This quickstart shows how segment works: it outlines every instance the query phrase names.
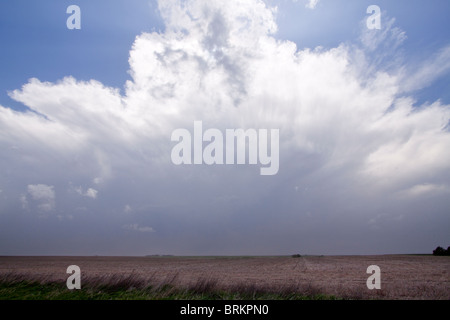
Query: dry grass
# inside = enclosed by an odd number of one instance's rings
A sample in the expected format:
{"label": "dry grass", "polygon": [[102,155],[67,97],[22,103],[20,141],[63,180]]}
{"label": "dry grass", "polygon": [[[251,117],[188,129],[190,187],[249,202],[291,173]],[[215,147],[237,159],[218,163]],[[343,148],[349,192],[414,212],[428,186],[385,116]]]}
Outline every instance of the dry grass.
{"label": "dry grass", "polygon": [[[231,294],[235,293],[248,298],[255,298],[270,294],[276,294],[286,299],[300,295],[312,296],[323,295],[349,299],[450,299],[450,258],[446,257],[399,255],[385,256],[304,256],[300,258],[284,257],[0,257],[0,279],[4,281],[38,281],[42,283],[65,283],[68,276],[65,271],[69,265],[76,264],[82,269],[82,286],[100,287],[107,285],[110,290],[149,289],[170,292],[170,288],[177,290],[187,290],[192,293],[200,294],[224,291]],[[366,270],[368,266],[375,264],[381,268],[381,290],[368,290],[366,286],[367,277]]]}

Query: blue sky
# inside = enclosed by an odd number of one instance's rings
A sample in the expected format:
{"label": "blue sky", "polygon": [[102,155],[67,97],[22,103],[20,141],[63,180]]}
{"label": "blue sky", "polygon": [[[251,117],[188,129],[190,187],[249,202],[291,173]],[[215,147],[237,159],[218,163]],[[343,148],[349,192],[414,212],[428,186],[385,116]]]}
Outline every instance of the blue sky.
{"label": "blue sky", "polygon": [[[157,5],[153,2],[136,0],[125,1],[81,1],[75,2],[82,10],[82,30],[70,32],[66,26],[66,21],[69,16],[66,12],[68,5],[76,4],[72,1],[33,1],[20,0],[16,1],[3,1],[0,5],[0,18],[1,28],[0,35],[4,48],[9,48],[1,51],[2,70],[9,77],[2,77],[0,85],[2,91],[1,100],[2,104],[11,103],[4,92],[20,88],[30,77],[36,77],[45,81],[55,81],[68,75],[72,75],[81,80],[97,79],[108,85],[121,88],[128,77],[127,72],[129,67],[128,60],[129,51],[137,35],[144,31],[158,30],[164,27],[157,11]],[[20,107],[16,103],[12,106]]]}
{"label": "blue sky", "polygon": [[[159,1],[50,1],[9,0],[0,2],[0,70],[0,166],[7,169],[0,173],[0,254],[136,255],[153,254],[207,255],[212,254],[366,254],[431,252],[437,245],[448,247],[450,220],[450,137],[448,129],[450,118],[450,4],[448,0],[418,1],[319,0],[313,9],[307,7],[309,0],[257,0],[237,1],[175,0]],[[280,129],[280,170],[275,176],[260,176],[257,166],[175,165],[171,162],[172,132],[178,128],[193,129],[194,121],[203,121],[203,126],[223,130],[233,128]],[[367,6],[375,4],[381,8],[381,30],[366,30]],[[66,8],[73,3],[81,7],[81,30],[68,30]]]}

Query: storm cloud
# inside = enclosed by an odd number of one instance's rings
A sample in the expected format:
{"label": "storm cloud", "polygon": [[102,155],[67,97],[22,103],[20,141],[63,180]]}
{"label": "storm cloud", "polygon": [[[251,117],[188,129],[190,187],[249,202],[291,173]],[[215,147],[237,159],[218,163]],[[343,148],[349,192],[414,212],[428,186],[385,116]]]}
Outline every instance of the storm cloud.
{"label": "storm cloud", "polygon": [[[95,80],[81,81],[69,76],[54,83],[31,79],[19,89],[10,92],[10,97],[28,107],[23,113],[0,105],[0,164],[3,169],[0,173],[0,254],[288,254],[292,253],[353,254],[425,252],[448,240],[450,193],[450,106],[437,101],[418,105],[410,92],[426,86],[443,72],[448,72],[450,49],[445,47],[419,66],[403,62],[399,49],[406,35],[391,19],[382,32],[361,28],[361,42],[343,43],[333,48],[298,49],[295,43],[277,38],[276,9],[259,0],[237,1],[168,0],[159,2],[159,10],[165,23],[165,31],[139,34],[130,50],[129,61],[131,78],[122,93]],[[280,129],[280,161],[277,176],[260,176],[258,165],[174,165],[171,160],[171,133],[178,128],[193,130],[194,121],[202,121],[205,128]]]}

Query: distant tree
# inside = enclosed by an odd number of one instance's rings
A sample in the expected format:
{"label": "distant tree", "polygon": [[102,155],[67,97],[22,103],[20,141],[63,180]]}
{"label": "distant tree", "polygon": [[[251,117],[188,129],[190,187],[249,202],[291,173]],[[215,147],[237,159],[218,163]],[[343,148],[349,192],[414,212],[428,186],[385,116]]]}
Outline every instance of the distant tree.
{"label": "distant tree", "polygon": [[446,248],[448,249],[446,250],[443,248],[439,246],[433,251],[433,255],[438,256],[449,256],[450,254],[450,247]]}

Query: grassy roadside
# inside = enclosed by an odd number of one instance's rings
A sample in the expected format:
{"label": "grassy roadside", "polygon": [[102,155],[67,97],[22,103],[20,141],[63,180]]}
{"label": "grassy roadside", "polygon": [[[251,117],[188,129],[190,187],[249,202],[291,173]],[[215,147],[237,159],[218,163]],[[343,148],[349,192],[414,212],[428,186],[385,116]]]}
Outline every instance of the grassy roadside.
{"label": "grassy roadside", "polygon": [[318,293],[306,292],[300,292],[292,288],[284,288],[278,292],[269,288],[260,288],[253,286],[240,285],[226,290],[216,287],[214,281],[206,280],[201,280],[194,284],[188,287],[181,288],[168,283],[151,286],[144,286],[140,283],[136,283],[135,279],[129,279],[125,278],[118,282],[116,281],[105,282],[91,281],[84,284],[80,290],[71,290],[67,289],[66,284],[58,282],[43,282],[27,280],[17,280],[13,281],[6,279],[0,279],[0,300],[335,300],[336,298],[332,296],[326,296]]}

